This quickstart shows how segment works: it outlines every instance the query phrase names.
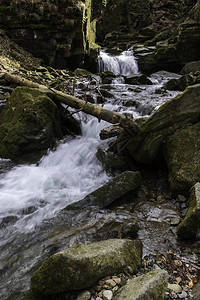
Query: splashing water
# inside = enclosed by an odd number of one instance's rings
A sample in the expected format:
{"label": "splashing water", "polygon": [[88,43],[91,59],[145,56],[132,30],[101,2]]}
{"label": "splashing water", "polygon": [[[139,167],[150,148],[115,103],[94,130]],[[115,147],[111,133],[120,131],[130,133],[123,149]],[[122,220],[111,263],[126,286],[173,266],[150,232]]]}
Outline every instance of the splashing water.
{"label": "splashing water", "polygon": [[19,230],[28,231],[33,230],[35,226],[39,224],[45,219],[51,218],[57,212],[69,204],[79,200],[106,181],[108,177],[97,160],[95,154],[100,144],[98,133],[103,126],[103,123],[98,123],[97,119],[91,119],[87,124],[83,124],[83,136],[67,142],[61,143],[55,152],[51,152],[41,160],[38,166],[34,164],[22,166],[15,168],[1,178],[0,203],[0,219],[14,215],[20,218],[16,225]]}
{"label": "splashing water", "polygon": [[113,56],[109,54],[104,51],[101,51],[99,56],[98,59],[98,72],[100,73],[106,71],[110,71],[117,75],[127,76],[129,75],[138,73],[138,67],[137,62],[134,56],[132,48],[131,48],[126,51],[123,51],[120,55],[114,56]]}

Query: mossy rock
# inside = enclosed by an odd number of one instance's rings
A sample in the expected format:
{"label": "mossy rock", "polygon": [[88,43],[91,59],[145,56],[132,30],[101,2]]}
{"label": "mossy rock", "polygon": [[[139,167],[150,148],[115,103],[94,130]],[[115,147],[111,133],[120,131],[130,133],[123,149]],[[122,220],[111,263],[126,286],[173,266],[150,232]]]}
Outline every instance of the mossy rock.
{"label": "mossy rock", "polygon": [[171,90],[175,90],[184,91],[188,86],[193,85],[197,82],[194,81],[196,81],[195,77],[190,74],[186,74],[177,79],[171,79],[164,85],[164,89]]}
{"label": "mossy rock", "polygon": [[187,63],[183,68],[181,71],[182,74],[187,74],[192,72],[193,73],[197,71],[200,71],[200,59],[199,61],[195,61]]}
{"label": "mossy rock", "polygon": [[197,234],[198,230],[200,226],[200,183],[198,182],[191,188],[190,197],[189,207],[188,209],[185,217],[178,227],[177,230],[177,234],[179,238],[184,239],[190,240],[195,238]]}
{"label": "mossy rock", "polygon": [[127,145],[127,149],[131,156],[137,161],[143,163],[152,163],[162,152],[163,145],[167,137],[172,134],[177,130],[181,128],[185,127],[189,124],[194,124],[199,122],[200,118],[200,85],[198,84],[187,88],[183,93],[177,96],[163,105],[150,117],[145,122],[140,125],[140,129],[139,133],[129,140],[129,142]]}
{"label": "mossy rock", "polygon": [[155,300],[160,300],[164,299],[164,296],[167,289],[168,280],[169,276],[167,272],[163,270],[159,269],[160,270],[154,270],[147,273],[143,275],[137,277],[133,279],[129,279],[125,286],[121,289],[114,299],[117,300],[139,300],[137,299],[146,300],[152,299]]}
{"label": "mossy rock", "polygon": [[102,241],[86,245],[79,245],[68,248],[51,256],[31,278],[31,288],[36,298],[40,299],[44,296],[58,295],[65,292],[78,290],[90,287],[96,283],[102,278],[109,275],[113,275],[121,272],[128,268],[129,272],[136,273],[141,265],[141,242],[139,241],[124,239],[112,239],[110,240]]}
{"label": "mossy rock", "polygon": [[187,195],[190,189],[196,182],[200,181],[200,152],[199,148],[200,140],[199,134],[200,130],[200,123],[195,124],[197,125],[189,126],[176,132],[172,135],[167,138],[166,147],[164,148],[164,152],[168,167],[169,171],[169,180],[171,189],[174,194],[183,194]]}
{"label": "mossy rock", "polygon": [[60,138],[62,136],[60,124],[60,120],[56,105],[52,100],[43,93],[36,89],[25,87],[17,87],[13,92],[0,116],[1,120],[0,131],[0,156],[4,158],[9,158],[13,160],[17,160],[28,154],[38,153],[51,147],[54,146],[56,138]]}

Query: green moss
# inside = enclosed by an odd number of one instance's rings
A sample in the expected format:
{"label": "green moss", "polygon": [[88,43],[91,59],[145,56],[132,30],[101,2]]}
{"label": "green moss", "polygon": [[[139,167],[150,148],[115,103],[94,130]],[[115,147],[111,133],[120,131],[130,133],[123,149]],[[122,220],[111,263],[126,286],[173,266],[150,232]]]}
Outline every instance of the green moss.
{"label": "green moss", "polygon": [[55,103],[47,96],[38,90],[25,87],[19,87],[15,89],[1,114],[0,137],[0,153],[1,157],[15,159],[25,154],[46,149],[53,146],[56,137],[61,137],[60,121]]}
{"label": "green moss", "polygon": [[102,241],[88,245],[80,245],[66,249],[50,257],[32,277],[31,282],[32,291],[36,297],[42,296],[55,295],[61,293],[87,288],[96,283],[97,281],[105,276],[121,272],[129,265],[133,273],[135,273],[141,265],[141,243],[138,241],[113,239],[113,240]]}

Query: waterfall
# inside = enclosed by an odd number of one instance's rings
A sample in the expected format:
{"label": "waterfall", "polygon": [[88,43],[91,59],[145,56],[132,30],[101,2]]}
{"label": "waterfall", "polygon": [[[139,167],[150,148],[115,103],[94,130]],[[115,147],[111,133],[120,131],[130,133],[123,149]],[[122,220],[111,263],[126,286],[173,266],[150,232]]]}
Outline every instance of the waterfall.
{"label": "waterfall", "polygon": [[127,76],[129,75],[138,73],[138,67],[137,62],[134,56],[134,54],[132,48],[131,48],[126,51],[124,51],[119,55],[114,56],[107,53],[105,51],[101,51],[99,56],[98,59],[98,72],[100,73],[106,71],[110,71],[117,75]]}

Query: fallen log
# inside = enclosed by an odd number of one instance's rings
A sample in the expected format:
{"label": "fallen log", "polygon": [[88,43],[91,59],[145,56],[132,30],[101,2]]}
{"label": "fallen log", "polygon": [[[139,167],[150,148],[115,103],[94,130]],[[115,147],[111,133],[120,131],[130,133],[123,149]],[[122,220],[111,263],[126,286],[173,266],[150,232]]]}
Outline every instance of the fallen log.
{"label": "fallen log", "polygon": [[66,104],[71,107],[76,109],[81,110],[86,113],[113,124],[119,124],[132,135],[132,133],[138,132],[139,130],[137,123],[132,119],[123,114],[122,114],[108,110],[98,105],[76,98],[76,97],[62,92],[31,81],[26,79],[19,76],[7,73],[5,75],[5,80],[8,82],[16,85],[25,86],[32,88],[36,88],[45,93],[52,99],[62,103]]}

